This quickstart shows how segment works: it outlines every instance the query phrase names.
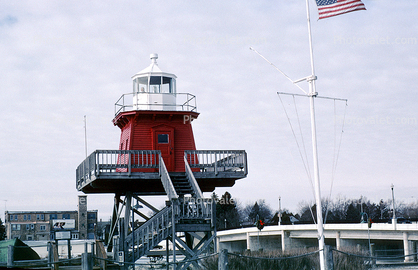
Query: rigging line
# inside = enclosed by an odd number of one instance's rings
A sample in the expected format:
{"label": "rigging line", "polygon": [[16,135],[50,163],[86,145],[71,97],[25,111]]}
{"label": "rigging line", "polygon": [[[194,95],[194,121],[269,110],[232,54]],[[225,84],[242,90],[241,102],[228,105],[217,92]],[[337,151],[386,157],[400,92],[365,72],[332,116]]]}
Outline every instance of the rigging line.
{"label": "rigging line", "polygon": [[[317,224],[315,217],[315,215],[313,213],[312,209],[313,205],[312,208],[310,205],[309,208],[314,224]],[[316,210],[318,210],[317,207],[316,205]]]}
{"label": "rigging line", "polygon": [[292,133],[297,145],[299,153],[302,159],[305,171],[309,178],[309,171],[308,173],[307,168],[303,158],[303,156],[300,150],[300,146],[298,142],[297,138],[292,125],[289,117],[282,100],[280,96],[281,95],[278,95],[280,100],[286,116],[289,124],[291,128]]}
{"label": "rigging line", "polygon": [[277,70],[290,81],[297,87],[301,90],[306,94],[308,93],[302,88],[298,85],[287,75],[271,62],[262,55],[256,50],[252,47],[248,48],[256,53],[271,65]]}
{"label": "rigging line", "polygon": [[335,178],[335,174],[338,162],[339,156],[340,151],[342,142],[342,138],[344,131],[345,120],[346,114],[346,110],[348,105],[346,104],[344,111],[343,121],[342,124],[340,136],[339,144],[338,146],[336,158],[332,173],[332,178],[333,182]]}
{"label": "rigging line", "polygon": [[299,129],[300,135],[301,133],[301,138],[306,161],[308,173],[308,177],[311,183],[312,188],[314,188],[313,182],[312,181],[312,177],[309,165],[308,158],[306,150],[306,147],[304,141],[302,130],[300,122],[300,120],[296,104],[295,100],[295,96],[293,96],[293,100],[296,114],[298,122]]}
{"label": "rigging line", "polygon": [[[347,101],[345,105],[343,119],[341,129],[340,137],[338,145],[338,149],[336,146],[336,136],[337,138],[336,129],[336,122],[337,124],[336,118],[336,114],[335,101],[334,103],[334,117],[335,125],[334,152],[335,157],[333,161],[333,164],[331,178],[331,182],[329,196],[329,200],[331,200],[332,193],[334,181],[335,181],[335,175],[338,162],[339,156],[340,151],[342,142],[342,138],[344,131],[345,120],[347,107]],[[326,216],[324,217],[327,217],[327,213],[326,211]]]}
{"label": "rigging line", "polygon": [[[333,142],[334,140],[333,146],[334,144],[333,151],[332,167],[331,182],[330,190],[329,194],[328,199],[329,201],[331,198],[332,189],[333,183],[334,168],[336,152],[336,136],[337,138],[336,131],[336,126],[337,128],[336,121],[336,104],[335,99],[333,103],[334,111],[334,135]],[[325,213],[324,224],[326,223],[329,209],[329,204],[327,204]]]}

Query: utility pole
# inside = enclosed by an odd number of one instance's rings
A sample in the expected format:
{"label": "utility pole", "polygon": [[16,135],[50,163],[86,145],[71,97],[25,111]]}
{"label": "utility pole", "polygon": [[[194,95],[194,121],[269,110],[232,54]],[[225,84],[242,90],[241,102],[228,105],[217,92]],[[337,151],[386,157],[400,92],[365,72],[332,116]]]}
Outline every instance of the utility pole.
{"label": "utility pole", "polygon": [[6,222],[6,218],[7,204],[7,200],[4,200],[5,204],[4,211],[4,222]]}
{"label": "utility pole", "polygon": [[395,204],[394,191],[394,186],[392,182],[391,186],[392,196],[392,201],[393,215],[392,220],[393,218],[393,222],[396,222]]}
{"label": "utility pole", "polygon": [[281,207],[281,197],[279,196],[278,200],[279,204],[278,219],[279,219],[278,224],[279,225],[281,225],[281,218],[282,214]]}

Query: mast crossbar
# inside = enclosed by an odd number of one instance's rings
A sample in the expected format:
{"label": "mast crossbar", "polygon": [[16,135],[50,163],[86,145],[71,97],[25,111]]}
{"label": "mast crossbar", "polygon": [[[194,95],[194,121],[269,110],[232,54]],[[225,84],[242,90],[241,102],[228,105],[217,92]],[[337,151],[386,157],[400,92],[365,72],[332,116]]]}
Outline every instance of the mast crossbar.
{"label": "mast crossbar", "polygon": [[[306,97],[310,97],[310,95],[297,94],[291,93],[281,92],[277,92],[278,95],[286,95],[297,96]],[[342,101],[348,102],[348,100],[347,99],[337,98],[321,96],[316,96],[316,98],[328,99]]]}

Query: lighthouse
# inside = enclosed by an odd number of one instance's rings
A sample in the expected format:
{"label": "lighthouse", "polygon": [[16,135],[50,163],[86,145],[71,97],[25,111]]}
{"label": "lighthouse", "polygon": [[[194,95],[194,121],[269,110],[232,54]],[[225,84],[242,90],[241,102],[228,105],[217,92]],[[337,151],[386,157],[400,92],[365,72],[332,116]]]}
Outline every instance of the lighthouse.
{"label": "lighthouse", "polygon": [[[133,89],[132,93],[122,95],[116,104],[116,113],[113,123],[121,129],[121,135],[120,139],[119,150],[155,150],[160,151],[165,164],[169,172],[185,172],[184,159],[184,150],[196,150],[191,122],[200,115],[196,112],[196,97],[187,93],[177,93],[176,86],[176,75],[161,71],[157,63],[158,54],[150,54],[151,64],[146,68],[136,74],[132,77],[133,83]],[[128,101],[132,101],[131,105]]]}
{"label": "lighthouse", "polygon": [[[156,247],[160,247],[162,242],[166,241],[167,263],[171,259],[176,269],[187,269],[190,264],[197,264],[195,259],[209,249],[216,236],[216,227],[215,204],[212,198],[204,198],[204,192],[213,192],[216,187],[233,187],[235,181],[247,177],[247,155],[245,150],[197,150],[191,123],[199,117],[194,94],[179,92],[176,86],[177,77],[173,74],[161,70],[157,62],[158,54],[151,54],[149,66],[132,76],[132,91],[120,95],[115,104],[115,113],[112,123],[121,130],[120,140],[116,150],[97,150],[92,153],[76,168],[76,189],[86,194],[114,194],[114,206],[109,239],[106,250],[113,251],[115,261],[134,262],[141,257],[147,255]],[[160,210],[146,201],[146,196],[157,195],[165,196],[166,206]],[[135,218],[140,217],[146,220],[141,226],[136,226]],[[182,253],[184,261],[176,261],[176,253]],[[143,212],[138,208],[139,202],[147,212]],[[168,244],[171,240],[171,252]]]}

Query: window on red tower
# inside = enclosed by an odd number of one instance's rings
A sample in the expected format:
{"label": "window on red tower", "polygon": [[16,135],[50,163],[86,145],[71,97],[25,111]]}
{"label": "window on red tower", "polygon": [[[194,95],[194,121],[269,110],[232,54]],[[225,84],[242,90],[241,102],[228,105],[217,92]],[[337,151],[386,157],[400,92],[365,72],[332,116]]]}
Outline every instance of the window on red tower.
{"label": "window on red tower", "polygon": [[165,144],[169,142],[169,138],[168,134],[158,134],[158,143]]}

